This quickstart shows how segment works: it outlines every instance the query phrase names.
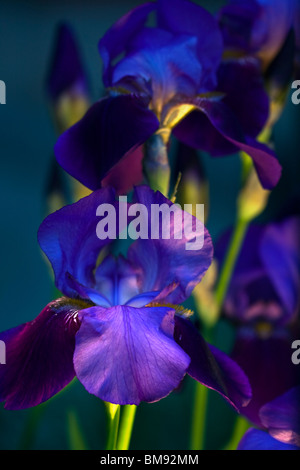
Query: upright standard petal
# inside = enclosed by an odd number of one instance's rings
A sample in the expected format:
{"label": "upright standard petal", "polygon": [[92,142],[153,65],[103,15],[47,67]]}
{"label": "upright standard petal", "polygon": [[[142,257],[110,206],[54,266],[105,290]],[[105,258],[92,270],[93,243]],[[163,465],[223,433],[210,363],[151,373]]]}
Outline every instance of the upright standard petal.
{"label": "upright standard petal", "polygon": [[0,334],[0,339],[4,341],[6,346],[6,364],[0,366],[0,401],[5,401],[5,408],[12,409],[20,409],[35,406],[49,399],[63,388],[74,378],[73,355],[75,344],[75,335],[79,327],[77,316],[78,310],[89,305],[66,298],[61,298],[48,304],[36,319],[23,325]]}
{"label": "upright standard petal", "polygon": [[121,18],[110,28],[99,42],[99,52],[102,58],[104,67],[103,76],[103,82],[106,87],[111,86],[111,76],[112,70],[111,63],[123,50],[127,48],[128,43],[138,32],[142,30],[149,15],[155,8],[155,3],[149,2],[135,8],[126,14]]}
{"label": "upright standard petal", "polygon": [[[111,169],[126,155],[134,151],[152,135],[159,128],[159,123],[154,113],[147,108],[144,98],[129,94],[105,98],[94,104],[80,121],[62,134],[55,145],[55,154],[59,164],[72,176],[89,188],[93,190],[101,188],[101,180],[106,177]],[[137,166],[141,161],[137,160]],[[122,176],[120,173],[120,181]]]}
{"label": "upright standard petal", "polygon": [[111,187],[99,190],[71,205],[66,206],[54,213],[49,215],[42,223],[38,232],[38,239],[40,246],[48,258],[52,265],[55,276],[55,283],[58,289],[66,295],[71,297],[78,296],[78,292],[75,287],[71,277],[75,278],[78,282],[88,287],[94,287],[94,282],[93,271],[95,267],[97,258],[102,248],[108,244],[111,240],[107,239],[101,241],[96,234],[96,228],[99,220],[96,216],[97,207],[101,204],[109,204],[115,207],[115,194]]}
{"label": "upright standard petal", "polygon": [[222,36],[215,18],[206,10],[200,6],[188,0],[173,0],[170,2],[167,0],[158,0],[157,13],[157,18],[158,26],[167,30],[175,34],[186,34],[197,37],[197,53],[198,59],[202,66],[203,70],[203,76],[205,80],[201,84],[201,91],[212,89],[216,83],[216,72],[221,60],[223,49],[223,43]]}
{"label": "upright standard petal", "polygon": [[80,318],[82,323],[79,331],[76,336],[76,345],[74,357],[74,364],[77,377],[89,392],[110,403],[138,405],[141,401],[154,402],[166,396],[179,385],[190,363],[190,358],[177,344],[173,339],[174,321],[174,311],[164,307],[156,308],[151,307],[137,308],[125,306],[119,306],[109,309],[104,309],[96,307],[81,311]]}
{"label": "upright standard petal", "polygon": [[224,353],[215,347],[207,344],[193,324],[182,317],[175,316],[175,339],[182,348],[191,358],[191,362],[187,373],[196,380],[219,393],[233,406],[238,410],[247,405],[251,399],[252,394],[250,385],[247,377],[240,367]]}
{"label": "upright standard petal", "polygon": [[[166,295],[165,302],[181,303],[190,295],[195,286],[199,283],[211,263],[213,254],[213,247],[211,238],[202,221],[183,211],[180,207],[176,207],[159,192],[155,192],[146,186],[135,187],[135,203],[144,205],[148,210],[145,219],[148,236],[144,239],[140,238],[131,245],[128,252],[128,258],[139,270],[139,283],[143,292],[160,291],[172,284],[177,284],[176,289]],[[186,245],[189,241],[196,244],[192,249],[188,249]],[[161,208],[161,216],[156,217],[159,212]],[[197,234],[198,242],[194,239]],[[175,214],[172,213],[172,206]]]}

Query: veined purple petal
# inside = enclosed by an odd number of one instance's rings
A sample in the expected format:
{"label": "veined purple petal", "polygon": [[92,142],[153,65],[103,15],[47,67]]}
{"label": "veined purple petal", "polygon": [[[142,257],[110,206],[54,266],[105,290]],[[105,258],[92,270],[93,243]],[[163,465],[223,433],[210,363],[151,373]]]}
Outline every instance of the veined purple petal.
{"label": "veined purple petal", "polygon": [[285,220],[280,223],[269,225],[265,231],[261,241],[260,254],[262,260],[269,278],[278,294],[285,309],[286,314],[285,319],[286,322],[291,319],[299,305],[300,297],[299,293],[300,279],[300,218],[296,217],[292,217]]}
{"label": "veined purple petal", "polygon": [[53,56],[51,66],[48,73],[47,82],[47,90],[52,99],[56,99],[63,93],[72,89],[82,93],[87,93],[87,80],[83,65],[82,64],[79,50],[72,31],[69,25],[63,23],[58,28],[55,48],[53,52]]}
{"label": "veined purple petal", "polygon": [[106,33],[99,42],[99,52],[102,58],[103,64],[104,65],[103,78],[104,85],[107,87],[111,85],[111,72],[112,70],[111,63],[127,46],[129,41],[133,37],[143,28],[149,14],[155,9],[155,4],[151,2],[148,2],[133,9],[117,21]]}
{"label": "veined purple petal", "polygon": [[271,402],[263,406],[260,411],[260,417],[263,424],[265,426],[272,437],[286,444],[297,446],[300,450],[300,386],[291,389]]}
{"label": "veined purple petal", "polygon": [[202,83],[201,90],[210,89],[215,85],[215,73],[220,63],[223,51],[223,40],[216,20],[208,11],[192,2],[185,0],[172,0],[171,4],[168,0],[158,0],[157,5],[157,19],[159,27],[170,31],[175,34],[185,34],[197,37],[197,55],[203,69],[203,75],[206,79],[206,83]]}
{"label": "veined purple petal", "polygon": [[[211,263],[213,252],[212,242],[209,234],[201,220],[197,221],[198,226],[196,228],[196,218],[186,213],[184,218],[184,213],[180,208],[176,208],[177,219],[170,214],[169,209],[172,203],[159,192],[155,192],[146,186],[140,186],[135,189],[134,202],[145,205],[148,209],[146,217],[148,238],[136,240],[130,247],[128,253],[128,258],[139,270],[138,274],[141,292],[160,291],[175,283],[178,288],[166,294],[165,302],[180,303],[190,296],[193,289],[200,281]],[[193,232],[198,228],[199,243],[203,239],[203,246],[191,250],[187,249],[188,234]],[[155,205],[166,210],[159,223],[156,223],[152,210]],[[152,228],[157,229],[157,239],[153,238]],[[163,239],[165,230],[169,238]],[[183,228],[186,223],[186,232]],[[175,239],[176,233],[179,238]]]}
{"label": "veined purple petal", "polygon": [[55,274],[55,282],[58,289],[66,295],[71,297],[78,296],[77,290],[71,285],[66,273],[68,273],[80,283],[88,287],[94,287],[94,281],[93,270],[95,267],[97,258],[102,248],[108,244],[111,240],[100,240],[96,234],[96,226],[100,219],[96,217],[96,213],[97,209],[100,204],[110,204],[116,207],[115,195],[111,187],[99,190],[71,205],[64,207],[58,211],[48,216],[42,223],[38,232],[38,240],[41,247],[51,263]]}
{"label": "veined purple petal", "polygon": [[[236,151],[242,150],[251,157],[262,185],[266,189],[272,189],[279,181],[281,174],[281,167],[273,151],[265,145],[258,142],[253,138],[245,134],[237,118],[228,106],[219,99],[198,98],[192,101],[206,116],[212,125],[222,138],[228,141]],[[196,134],[197,127],[198,111],[194,111],[189,115],[176,127],[175,134],[178,138],[188,145],[208,151],[212,153],[216,151],[214,141],[214,136],[208,135],[204,141],[201,141],[200,134]],[[198,123],[203,125],[203,118],[201,117]],[[191,119],[194,119],[193,125],[190,126]],[[210,125],[209,132],[212,129]],[[205,129],[202,128],[202,134]]]}
{"label": "veined purple petal", "polygon": [[0,365],[0,401],[5,401],[5,408],[12,409],[20,409],[35,406],[49,399],[63,388],[74,378],[73,355],[75,344],[75,334],[79,327],[77,316],[78,311],[88,305],[66,298],[61,298],[48,304],[35,320],[0,334],[0,339],[6,343],[6,365]]}
{"label": "veined purple petal", "polygon": [[55,154],[60,165],[69,173],[87,187],[93,190],[101,188],[101,181],[116,164],[127,154],[134,151],[152,135],[159,128],[159,123],[153,112],[148,109],[143,98],[133,95],[122,95],[103,99],[93,105],[81,120],[62,134],[55,145]]}
{"label": "veined purple petal", "polygon": [[153,402],[163,398],[179,385],[189,365],[190,360],[186,353],[177,345],[172,336],[174,328],[174,311],[167,308],[136,308],[125,306],[119,306],[109,309],[103,309],[99,307],[92,307],[81,312],[80,317],[82,324],[76,336],[76,345],[74,357],[74,364],[77,377],[89,392],[108,402],[122,404],[138,404],[142,401]]}
{"label": "veined purple petal", "polygon": [[296,366],[292,363],[291,356],[291,352],[292,336],[286,331],[277,329],[272,332],[263,331],[264,324],[256,331],[244,328],[239,331],[231,356],[247,374],[252,388],[253,396],[248,406],[243,409],[243,414],[252,422],[258,426],[262,426],[259,413],[261,407],[294,386],[299,382],[299,373]]}
{"label": "veined purple petal", "polygon": [[251,388],[247,377],[240,367],[224,353],[219,350],[215,347],[207,344],[193,324],[184,318],[175,316],[175,339],[182,348],[191,358],[191,362],[187,373],[196,380],[219,393],[233,406],[238,410],[247,405],[251,398]]}
{"label": "veined purple petal", "polygon": [[250,428],[245,434],[239,444],[237,450],[299,450],[298,447],[285,444],[277,440],[270,436],[267,432],[258,429]]}

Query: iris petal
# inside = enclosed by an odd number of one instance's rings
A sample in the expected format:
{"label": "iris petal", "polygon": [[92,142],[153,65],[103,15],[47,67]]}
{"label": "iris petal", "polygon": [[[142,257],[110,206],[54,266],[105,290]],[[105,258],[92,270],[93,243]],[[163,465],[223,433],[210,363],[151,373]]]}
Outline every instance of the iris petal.
{"label": "iris petal", "polygon": [[206,80],[202,83],[201,91],[211,89],[215,84],[216,80],[215,73],[220,63],[223,51],[223,40],[215,18],[206,10],[200,6],[190,1],[184,0],[172,0],[172,4],[167,0],[159,0],[158,5],[157,16],[158,26],[176,34],[188,34],[197,38],[197,55],[203,69],[203,76]]}
{"label": "iris petal", "polygon": [[[80,121],[63,133],[59,138],[55,146],[55,154],[59,163],[68,173],[90,189],[94,190],[101,187],[101,182],[108,174],[111,169],[124,157],[126,158],[150,137],[159,128],[159,123],[153,112],[148,109],[144,98],[128,94],[103,99],[94,104]],[[133,165],[137,164],[137,169],[132,172],[140,178],[139,170],[140,162],[137,154],[137,161],[130,161]],[[132,181],[132,176],[128,179],[130,187],[133,183],[140,183],[140,181]]]}
{"label": "iris petal", "polygon": [[142,401],[153,402],[163,398],[179,385],[189,365],[190,360],[186,353],[177,345],[172,336],[174,325],[174,311],[167,308],[135,308],[127,306],[118,306],[110,309],[102,309],[98,307],[94,307],[81,312],[80,316],[82,323],[79,331],[76,336],[76,345],[74,357],[74,363],[77,377],[89,392],[108,402],[122,404],[138,404]]}
{"label": "iris petal", "polygon": [[[184,301],[191,293],[193,289],[200,281],[211,263],[213,251],[212,241],[208,232],[200,220],[198,222],[199,227],[198,236],[203,236],[203,245],[200,249],[189,250],[185,247],[188,240],[184,230],[184,212],[178,207],[179,222],[166,212],[157,228],[159,232],[158,239],[154,239],[150,231],[147,239],[138,239],[129,247],[128,258],[139,270],[139,278],[140,288],[142,292],[160,291],[176,283],[177,287],[166,294],[164,301],[175,304]],[[160,207],[164,204],[167,209],[173,204],[159,192],[155,192],[145,186],[135,187],[135,201],[152,209],[155,205]],[[186,228],[195,230],[195,218],[187,214]],[[152,211],[148,210],[148,230],[156,224]],[[169,231],[170,239],[163,239],[162,229]],[[175,239],[175,233],[179,233],[180,228],[182,228],[181,238]]]}
{"label": "iris petal", "polygon": [[287,392],[261,408],[260,413],[261,420],[263,424],[268,430],[271,436],[286,444],[295,445],[300,449],[300,386],[291,389]]}
{"label": "iris petal", "polygon": [[214,347],[207,344],[198,331],[191,322],[181,317],[175,316],[175,339],[182,348],[191,358],[191,362],[187,373],[196,380],[219,393],[233,406],[238,410],[248,404],[252,396],[250,384],[246,376],[240,367],[224,353]]}
{"label": "iris petal", "polygon": [[58,289],[66,295],[71,297],[78,296],[77,289],[71,286],[68,273],[82,285],[90,287],[94,287],[94,282],[93,271],[95,267],[98,255],[103,247],[107,245],[110,241],[109,239],[101,240],[96,236],[96,228],[98,220],[96,216],[97,207],[101,204],[110,204],[115,207],[115,192],[110,188],[99,190],[71,205],[64,207],[58,211],[48,216],[41,225],[38,232],[38,240],[41,247],[51,263],[55,274],[55,282]]}
{"label": "iris petal", "polygon": [[106,33],[99,42],[99,52],[103,60],[104,68],[103,79],[105,86],[111,86],[111,70],[112,72],[111,62],[126,48],[129,41],[133,37],[143,28],[149,14],[155,8],[155,4],[151,2],[148,2],[133,9],[117,21]]}
{"label": "iris petal", "polygon": [[298,447],[285,444],[277,440],[270,436],[267,432],[257,429],[250,428],[246,433],[240,442],[238,446],[238,450],[299,450]]}
{"label": "iris petal", "polygon": [[75,344],[75,334],[79,327],[77,312],[86,305],[82,302],[78,302],[65,298],[61,298],[48,304],[36,319],[0,334],[0,339],[6,343],[6,364],[0,366],[0,401],[5,401],[5,408],[12,409],[20,409],[35,406],[47,400],[62,389],[74,378],[73,355]]}
{"label": "iris petal", "polygon": [[[196,132],[197,128],[197,115],[198,111],[194,111],[181,122],[177,127],[175,134],[178,138],[188,145],[208,151],[215,149],[214,143],[216,132],[219,133],[222,138],[221,142],[227,140],[232,146],[232,150],[245,152],[251,157],[262,185],[266,189],[272,189],[278,182],[281,176],[281,167],[273,151],[267,146],[256,141],[253,137],[245,135],[239,121],[231,109],[219,99],[198,98],[192,101],[206,116],[215,129],[213,137],[210,133],[212,127],[210,126],[209,134],[203,142],[200,137]],[[204,148],[205,141],[207,145],[212,145],[212,148]],[[201,115],[199,124],[203,124],[203,118]],[[207,128],[202,128],[202,133],[207,132]],[[194,119],[193,126],[190,126],[191,119]],[[222,152],[222,144],[218,146]],[[222,153],[224,155],[224,148]]]}

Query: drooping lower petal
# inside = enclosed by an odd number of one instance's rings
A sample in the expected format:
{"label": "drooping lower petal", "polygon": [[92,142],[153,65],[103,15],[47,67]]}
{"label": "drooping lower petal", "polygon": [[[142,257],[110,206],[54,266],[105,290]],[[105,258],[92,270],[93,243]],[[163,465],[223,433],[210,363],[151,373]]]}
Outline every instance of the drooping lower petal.
{"label": "drooping lower petal", "polygon": [[[237,118],[233,112],[221,99],[215,98],[210,99],[206,98],[193,99],[193,104],[198,107],[199,111],[194,111],[183,120],[175,129],[175,135],[186,144],[196,148],[208,151],[216,155],[215,139],[221,155],[225,155],[222,151],[222,142],[227,141],[230,146],[226,148],[226,153],[231,148],[232,153],[242,151],[248,154],[252,159],[259,178],[264,189],[272,189],[279,181],[281,174],[281,167],[273,151],[265,145],[257,141],[252,137],[245,134]],[[202,125],[197,127],[198,114],[199,112],[203,112],[210,122],[208,129],[204,126],[205,122],[200,114],[198,123]],[[202,142],[200,135],[208,133]],[[197,129],[200,129],[197,135]],[[192,119],[192,127],[190,125]]]}
{"label": "drooping lower petal", "polygon": [[6,364],[0,365],[0,401],[5,401],[5,408],[12,409],[20,409],[35,406],[47,400],[64,388],[75,376],[73,364],[73,355],[75,344],[75,334],[79,327],[77,312],[84,306],[83,302],[78,302],[65,298],[61,298],[48,304],[36,319],[20,326],[7,331],[0,334],[0,339],[6,344]]}
{"label": "drooping lower petal", "polygon": [[251,398],[251,388],[247,377],[240,367],[224,353],[213,346],[207,344],[193,324],[184,318],[175,316],[175,339],[182,348],[191,358],[191,362],[187,373],[196,380],[219,393],[233,406],[238,410],[247,405]]}
{"label": "drooping lower petal", "polygon": [[94,307],[81,312],[80,317],[82,324],[76,336],[76,345],[74,357],[74,364],[77,377],[89,392],[108,402],[122,404],[138,404],[142,401],[153,402],[163,398],[179,385],[189,365],[190,359],[186,353],[177,345],[173,338],[174,320],[174,311],[166,308],[136,308],[125,306],[118,306],[110,309],[105,309]]}
{"label": "drooping lower petal", "polygon": [[[120,161],[122,157],[127,156],[147,140],[159,128],[159,123],[153,112],[147,108],[147,104],[144,99],[135,95],[126,94],[102,99],[93,105],[82,119],[60,136],[55,146],[55,154],[60,165],[73,177],[92,190],[99,189],[102,181],[113,167]],[[137,165],[141,163],[138,158]],[[140,183],[139,180],[133,183]],[[134,181],[130,181],[131,186]]]}

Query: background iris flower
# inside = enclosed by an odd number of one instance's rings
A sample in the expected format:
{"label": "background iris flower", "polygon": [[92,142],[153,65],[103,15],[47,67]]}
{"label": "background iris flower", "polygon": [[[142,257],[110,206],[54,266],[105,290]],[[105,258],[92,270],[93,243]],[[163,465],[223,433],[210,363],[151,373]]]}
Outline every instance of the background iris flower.
{"label": "background iris flower", "polygon": [[300,407],[300,386],[292,388],[284,394],[262,407],[260,411],[261,420],[267,431],[252,428],[247,431],[245,435],[239,443],[238,450],[300,450],[300,417],[299,413]]}
{"label": "background iris flower", "polygon": [[[204,244],[201,250],[189,251],[185,249],[186,237],[172,239],[176,230],[173,220],[163,218],[162,225],[170,224],[172,240],[158,239],[138,239],[130,247],[127,258],[108,256],[97,266],[100,251],[108,244],[109,239],[101,240],[96,236],[96,227],[99,220],[95,215],[99,203],[112,204],[118,214],[120,210],[113,189],[101,189],[72,205],[63,208],[47,217],[39,229],[38,238],[41,247],[51,262],[55,276],[55,283],[64,296],[48,304],[35,320],[2,333],[0,338],[5,341],[7,348],[7,365],[1,369],[0,398],[7,408],[16,409],[34,406],[46,400],[62,389],[76,375],[88,391],[105,401],[120,404],[138,404],[142,401],[152,402],[163,398],[179,385],[186,373],[220,393],[236,408],[246,405],[251,396],[248,380],[240,368],[226,355],[214,347],[207,344],[190,321],[176,314],[184,310],[173,305],[184,301],[204,275],[212,259],[212,243],[207,230],[202,226],[204,233]],[[150,188],[141,186],[135,190],[135,200],[150,209],[152,204],[172,203],[158,192],[154,193]],[[194,224],[194,218],[190,217],[190,223]]]}
{"label": "background iris flower", "polygon": [[[299,336],[299,297],[300,275],[300,217],[292,216],[277,222],[263,226],[255,225],[251,226],[245,239],[230,285],[224,307],[224,312],[237,326],[237,335],[231,357],[241,365],[249,378],[253,391],[253,398],[243,412],[252,422],[261,425],[259,410],[265,404],[299,383],[299,369],[291,362],[291,343]],[[225,236],[216,249],[217,257],[220,261],[227,241]]]}
{"label": "background iris flower", "polygon": [[[143,153],[141,146],[156,134],[165,146],[172,132],[178,139],[191,147],[208,151],[213,156],[223,156],[242,150],[251,156],[263,187],[270,189],[276,185],[280,177],[281,169],[273,151],[256,140],[268,117],[269,101],[263,86],[259,65],[255,59],[229,60],[222,61],[223,45],[221,31],[215,18],[201,7],[187,0],[159,0],[155,3],[147,3],[132,10],[113,25],[99,41],[99,50],[103,63],[103,81],[110,95],[94,104],[80,121],[64,133],[57,142],[55,149],[57,160],[65,170],[93,191],[101,186],[113,185],[120,194],[140,183],[143,177],[142,167]],[[130,165],[131,172],[123,171]],[[154,24],[149,22],[154,14]]]}
{"label": "background iris flower", "polygon": [[282,112],[289,93],[290,84],[294,76],[298,74],[297,69],[299,42],[299,12],[299,0],[230,0],[228,4],[221,8],[217,16],[222,32],[227,56],[240,57],[257,57],[260,63],[261,70],[271,102],[271,111],[268,124],[272,127]]}

